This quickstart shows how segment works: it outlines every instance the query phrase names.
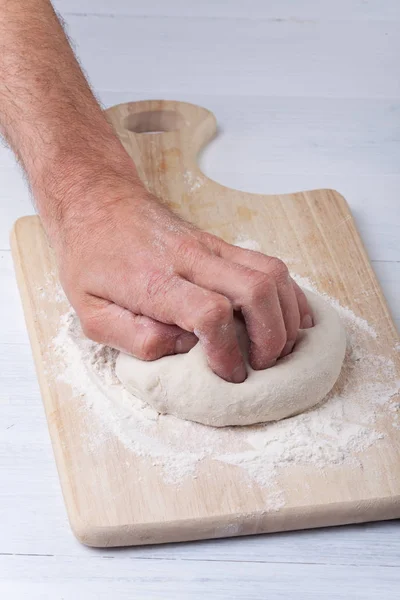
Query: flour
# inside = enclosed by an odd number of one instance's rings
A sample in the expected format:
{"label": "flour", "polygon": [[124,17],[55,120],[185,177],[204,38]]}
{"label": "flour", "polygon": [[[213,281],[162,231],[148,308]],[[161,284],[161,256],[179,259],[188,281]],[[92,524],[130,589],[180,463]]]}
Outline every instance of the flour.
{"label": "flour", "polygon": [[199,189],[206,183],[206,179],[202,176],[200,175],[196,175],[192,172],[187,170],[184,174],[183,177],[185,183],[187,187],[189,192],[194,192]]}
{"label": "flour", "polygon": [[[352,321],[354,325],[368,333],[373,339],[377,339],[377,334],[374,328],[364,319],[360,317],[355,315],[349,308],[341,306],[339,302],[335,298],[330,298],[325,294],[320,294],[324,297],[328,298],[333,307],[339,312],[340,312],[343,319],[345,316]],[[301,278],[295,277],[296,281],[300,284]]]}
{"label": "flour", "polygon": [[[389,357],[369,352],[368,347],[377,336],[376,332],[366,321],[325,294],[324,298],[336,308],[346,328],[348,346],[344,365],[338,381],[325,400],[316,407],[302,414],[279,422],[261,425],[216,429],[166,415],[160,415],[143,402],[126,392],[115,376],[116,351],[90,341],[83,336],[76,316],[71,309],[61,318],[59,330],[48,353],[48,367],[56,378],[68,384],[76,397],[81,397],[82,411],[90,413],[90,430],[86,439],[88,451],[96,452],[98,448],[115,438],[134,455],[146,458],[160,468],[164,481],[179,484],[189,477],[196,477],[197,468],[205,458],[239,467],[243,476],[243,484],[267,486],[270,492],[270,510],[278,509],[285,504],[284,495],[278,484],[278,476],[293,465],[311,466],[318,469],[335,468],[338,464],[357,465],[362,452],[384,439],[387,432],[379,425],[383,414],[389,415],[393,427],[399,428],[399,403],[392,398],[400,390],[394,363]],[[53,280],[46,293],[53,295],[53,300],[61,302],[62,296],[59,287],[55,293]],[[296,278],[299,284],[317,292],[307,279]],[[58,360],[51,359],[55,352]]]}
{"label": "flour", "polygon": [[243,236],[238,236],[234,242],[233,242],[235,246],[245,249],[256,251],[260,251],[260,246],[256,240],[249,239]]}

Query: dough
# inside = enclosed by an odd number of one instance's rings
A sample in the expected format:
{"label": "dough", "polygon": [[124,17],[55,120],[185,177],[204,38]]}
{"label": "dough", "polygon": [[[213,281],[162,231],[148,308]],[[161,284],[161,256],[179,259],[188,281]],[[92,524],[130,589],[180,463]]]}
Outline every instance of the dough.
{"label": "dough", "polygon": [[[243,384],[228,383],[214,374],[208,366],[200,344],[198,344],[186,354],[167,356],[153,362],[146,362],[122,353],[117,357],[116,370],[118,378],[129,391],[155,408],[159,413],[175,415],[180,418],[218,427],[233,425],[245,425],[282,419],[301,412],[320,402],[332,388],[339,375],[345,354],[346,340],[344,328],[336,311],[319,296],[304,290],[313,311],[315,324],[313,328],[300,331],[295,347],[291,354],[278,361],[274,367],[261,371],[253,371],[247,362],[248,377]],[[247,335],[243,324],[238,320],[239,340],[246,356],[248,344]]]}

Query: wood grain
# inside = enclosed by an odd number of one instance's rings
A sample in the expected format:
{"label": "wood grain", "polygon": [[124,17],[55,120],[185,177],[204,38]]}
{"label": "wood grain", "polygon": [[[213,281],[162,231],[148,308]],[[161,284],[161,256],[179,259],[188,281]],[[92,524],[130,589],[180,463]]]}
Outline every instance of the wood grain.
{"label": "wood grain", "polygon": [[[104,546],[185,540],[302,528],[396,517],[400,515],[399,437],[387,428],[387,438],[377,449],[373,448],[360,457],[360,470],[343,467],[320,473],[297,467],[281,476],[287,499],[285,507],[275,513],[266,510],[269,491],[254,485],[250,490],[240,485],[241,479],[237,468],[206,462],[200,466],[198,479],[183,483],[179,490],[165,483],[150,462],[138,457],[130,457],[130,468],[125,466],[126,450],[115,440],[97,454],[91,453],[84,443],[86,429],[96,425],[79,417],[80,399],[66,386],[46,375],[45,354],[57,328],[62,307],[48,302],[37,292],[48,274],[54,272],[55,264],[37,216],[17,220],[12,237],[12,249],[27,322],[61,482],[71,524],[78,538],[86,544]],[[135,162],[145,185],[185,218],[231,242],[244,238],[257,241],[264,252],[280,256],[297,274],[311,277],[322,290],[334,296],[374,326],[379,333],[378,339],[371,342],[371,349],[399,361],[392,350],[399,338],[345,200],[334,190],[317,190],[293,194],[261,196],[230,190],[206,178],[197,166],[197,154],[215,132],[217,122],[211,113],[197,106],[169,101],[149,101],[118,106],[109,110],[108,115],[123,143]],[[136,133],[147,129],[167,131],[152,134]],[[307,481],[308,489],[295,486],[298,480]],[[146,481],[140,488],[135,483],[141,474]]]}
{"label": "wood grain", "polygon": [[[400,97],[400,82],[393,74],[393,61],[400,51],[397,20],[357,21],[355,47],[355,24],[350,20],[285,19],[210,19],[206,17],[190,18],[174,17],[170,18],[122,15],[113,19],[98,18],[90,19],[74,15],[65,15],[71,38],[79,41],[79,56],[94,88],[98,90],[133,90],[139,86],[150,97],[158,97],[166,91],[173,92],[177,98],[189,90],[194,94],[202,94],[207,88],[217,95],[239,94],[243,97],[265,95],[282,97],[393,98]],[[207,44],[204,36],[206,30]]]}
{"label": "wood grain", "polygon": [[[205,0],[200,3],[192,0],[184,3],[180,0],[171,0],[167,3],[163,0],[148,0],[145,9],[146,16],[153,17],[161,16],[194,18],[198,17],[221,18],[225,20],[242,18],[249,19],[267,19],[283,21],[295,21],[300,24],[308,21],[327,20],[362,19],[373,20],[400,20],[400,9],[398,4],[392,0],[354,0],[350,3],[346,0],[338,0],[334,3],[317,0],[303,0],[295,3],[291,0],[282,0],[278,3],[261,0],[250,0],[245,4],[240,0]],[[144,7],[139,3],[133,3],[129,0],[114,0],[111,13],[110,0],[96,0],[95,5],[92,0],[54,0],[53,4],[65,15],[69,14],[87,16],[101,15],[118,17],[131,16],[144,16]]]}
{"label": "wood grain", "polygon": [[[49,597],[67,600],[108,600],[111,596],[123,600],[134,598],[157,600],[198,600],[208,594],[215,600],[230,598],[249,600],[258,600],[268,598],[306,600],[344,600],[351,599],[374,600],[382,597],[386,600],[397,600],[399,580],[398,567],[391,568],[378,565],[374,569],[351,565],[351,571],[347,565],[302,564],[287,564],[246,562],[245,557],[240,561],[198,561],[169,559],[151,560],[124,558],[120,554],[119,559],[109,560],[105,557],[93,556],[85,561],[84,572],[81,571],[80,558],[64,557],[60,560],[43,557],[0,557],[0,594],[8,600],[42,600]],[[2,581],[2,573],[11,573],[13,578],[12,586]]]}

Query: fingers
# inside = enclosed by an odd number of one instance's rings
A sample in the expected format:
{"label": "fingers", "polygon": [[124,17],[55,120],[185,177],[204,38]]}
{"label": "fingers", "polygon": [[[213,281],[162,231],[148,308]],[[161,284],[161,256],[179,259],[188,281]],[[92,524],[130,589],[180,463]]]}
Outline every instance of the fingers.
{"label": "fingers", "polygon": [[288,355],[292,351],[296,341],[300,324],[300,315],[299,308],[295,292],[288,273],[278,285],[278,294],[285,326],[287,339],[284,347],[281,353],[281,357]]}
{"label": "fingers", "polygon": [[169,354],[188,351],[199,339],[205,352],[209,366],[217,375],[230,382],[240,383],[246,379],[245,364],[239,348],[234,319],[234,310],[242,310],[251,343],[249,359],[253,369],[263,369],[272,365],[278,358],[292,351],[299,327],[312,327],[312,316],[304,293],[290,277],[286,266],[280,261],[256,252],[241,249],[217,240],[217,247],[201,245],[191,240],[179,253],[178,269],[166,269],[162,262],[158,265],[144,264],[137,285],[133,285],[126,272],[116,272],[112,284],[102,299],[90,294],[89,310],[77,310],[86,335],[96,341],[110,345],[145,360],[153,360]]}
{"label": "fingers", "polygon": [[256,370],[261,370],[273,366],[280,355],[285,345],[287,339],[282,311],[277,290],[273,282],[267,280],[265,276],[248,288],[247,299],[242,307],[242,311],[246,324],[248,334],[251,341],[249,358],[252,368]]}
{"label": "fingers", "polygon": [[144,360],[154,360],[166,355],[188,352],[198,341],[194,334],[184,331],[177,326],[164,324],[147,317],[133,314],[129,311],[113,303],[88,296],[86,306],[82,309],[80,318],[83,331],[87,337],[99,343],[105,344]]}
{"label": "fingers", "polygon": [[[133,298],[126,295],[113,300],[136,314],[144,312],[153,319],[168,324],[175,324],[183,330],[194,333],[201,343],[205,352],[209,366],[217,375],[230,382],[239,383],[244,381],[246,377],[246,370],[237,339],[233,315],[233,308],[229,300],[224,296],[198,286],[176,275],[171,275],[161,272],[154,271],[148,274],[147,284],[138,298]],[[127,286],[117,286],[118,290],[127,290]]]}
{"label": "fingers", "polygon": [[[262,369],[272,366],[281,353],[287,341],[285,326],[282,310],[286,301],[285,293],[297,307],[297,302],[291,285],[287,284],[287,289],[283,290],[281,300],[273,278],[269,278],[266,274],[233,262],[227,261],[215,255],[206,253],[197,257],[197,262],[190,264],[190,273],[183,270],[182,275],[190,278],[198,285],[216,292],[229,299],[234,309],[241,310],[246,323],[247,332],[250,339],[250,364],[255,369]],[[299,323],[299,316],[297,311],[297,320],[293,326],[295,339]]]}
{"label": "fingers", "polygon": [[311,311],[306,297],[304,293],[297,283],[292,279],[292,283],[294,291],[295,292],[298,304],[300,316],[300,329],[307,329],[313,326],[313,319]]}
{"label": "fingers", "polygon": [[[313,326],[312,313],[304,293],[289,275],[286,265],[280,260],[274,257],[270,257],[259,252],[252,251],[239,248],[218,240],[218,254],[224,258],[246,266],[252,269],[256,269],[274,277],[276,281],[287,333],[287,342],[290,343],[296,340],[297,332],[299,328],[307,328]],[[285,348],[283,355],[287,353],[288,348]]]}
{"label": "fingers", "polygon": [[[247,375],[243,358],[241,354],[236,334],[236,330],[233,319],[233,310],[229,300],[214,293],[202,310],[200,307],[200,313],[195,322],[197,322],[193,329],[200,341],[206,354],[209,365],[214,372],[225,380],[235,383],[240,383],[244,381]],[[223,302],[219,299],[224,298]]]}

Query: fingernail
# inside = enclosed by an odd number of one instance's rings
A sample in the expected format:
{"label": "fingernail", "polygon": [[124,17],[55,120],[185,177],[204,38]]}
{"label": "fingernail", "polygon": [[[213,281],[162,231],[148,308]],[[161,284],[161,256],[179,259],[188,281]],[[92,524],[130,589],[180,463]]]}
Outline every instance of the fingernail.
{"label": "fingernail", "polygon": [[233,372],[231,380],[234,383],[240,383],[244,382],[247,376],[246,367],[242,364],[237,367],[236,368]]}
{"label": "fingernail", "polygon": [[295,342],[293,341],[288,341],[285,345],[282,351],[281,355],[282,357],[286,356],[292,352]]}
{"label": "fingernail", "polygon": [[194,335],[190,334],[182,334],[175,340],[175,353],[178,354],[182,353],[186,353],[192,349],[196,345],[198,340]]}
{"label": "fingernail", "polygon": [[313,321],[311,316],[307,314],[307,315],[304,316],[302,320],[301,327],[303,329],[307,329],[313,327]]}

